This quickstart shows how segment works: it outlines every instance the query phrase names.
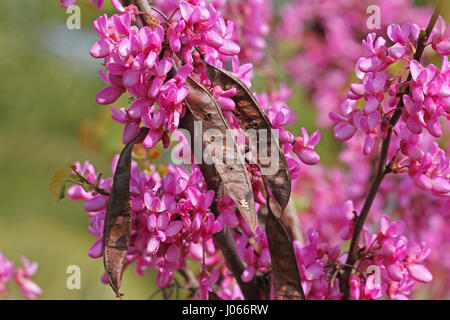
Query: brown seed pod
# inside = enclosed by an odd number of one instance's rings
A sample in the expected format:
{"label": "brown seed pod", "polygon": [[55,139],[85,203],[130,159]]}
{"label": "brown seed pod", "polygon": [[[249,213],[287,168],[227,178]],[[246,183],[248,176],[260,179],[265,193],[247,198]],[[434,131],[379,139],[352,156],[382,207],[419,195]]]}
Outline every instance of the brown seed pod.
{"label": "brown seed pod", "polygon": [[[217,67],[210,65],[205,62],[208,75],[213,86],[220,86],[224,91],[234,88],[238,91],[232,98],[235,103],[235,107],[233,112],[243,130],[249,132],[248,129],[254,129],[257,134],[257,153],[254,157],[258,162],[261,172],[267,179],[271,193],[281,206],[280,216],[289,202],[291,187],[291,180],[290,175],[284,154],[280,147],[278,138],[272,131],[273,128],[265,114],[253,95],[243,82],[227,71]],[[277,164],[267,160],[273,159],[277,159]],[[267,143],[260,143],[264,137]],[[272,152],[277,152],[278,154],[272,156]],[[252,149],[252,144],[249,149]]]}
{"label": "brown seed pod", "polygon": [[279,214],[274,213],[273,210],[282,211],[278,204],[267,196],[267,202],[268,214],[266,218],[265,229],[268,241],[272,268],[272,278],[274,285],[276,296],[278,300],[305,300],[298,268],[292,241],[282,221],[277,217]]}
{"label": "brown seed pod", "polygon": [[110,285],[118,297],[120,297],[119,289],[120,289],[123,271],[127,264],[127,253],[130,240],[131,226],[130,192],[129,190],[131,171],[131,155],[134,144],[148,133],[149,128],[142,128],[138,136],[125,146],[120,155],[116,168],[113,180],[113,185],[107,207],[105,218],[103,234],[103,256],[104,266]]}
{"label": "brown seed pod", "polygon": [[[197,163],[201,163],[200,168],[205,179],[208,189],[214,190],[217,196],[221,194],[228,195],[235,203],[242,216],[251,229],[255,232],[257,225],[257,215],[255,209],[252,187],[248,175],[244,159],[237,146],[234,139],[230,134],[230,128],[223,115],[220,107],[218,103],[208,90],[192,78],[188,77],[185,84],[189,89],[189,93],[185,100],[187,108],[186,115],[180,120],[180,127],[188,130],[191,136],[191,148],[194,153],[195,135],[194,120],[201,124],[202,146],[202,154],[200,160],[198,154],[195,160]],[[215,130],[218,135],[222,137],[222,141],[216,141],[216,137],[209,134]],[[203,159],[204,153],[211,160],[212,164],[204,163],[209,159]],[[230,143],[225,143],[227,139]]]}

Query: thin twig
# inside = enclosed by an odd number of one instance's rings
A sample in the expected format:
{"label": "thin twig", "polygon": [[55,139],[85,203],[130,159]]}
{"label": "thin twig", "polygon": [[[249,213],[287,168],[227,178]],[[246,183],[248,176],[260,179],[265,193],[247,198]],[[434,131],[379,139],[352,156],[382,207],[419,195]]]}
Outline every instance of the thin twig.
{"label": "thin twig", "polygon": [[230,231],[228,227],[224,227],[222,231],[214,235],[213,234],[213,239],[220,249],[225,259],[227,265],[233,274],[246,300],[260,300],[261,298],[259,294],[258,285],[258,280],[256,276],[249,282],[244,282],[241,280],[241,276],[245,269],[245,265],[239,257],[236,250],[235,242]]}
{"label": "thin twig", "polygon": [[[99,194],[106,196],[110,196],[110,192],[107,191],[103,189],[98,186],[99,180],[100,182],[101,174],[97,180],[97,184],[94,184],[89,181],[81,174],[75,169],[71,166],[71,168],[74,174],[79,177],[82,181],[92,187],[94,191],[98,193]],[[75,181],[67,180],[67,182],[69,182],[82,186],[84,185]]]}
{"label": "thin twig", "polygon": [[190,290],[197,289],[198,287],[198,281],[191,269],[188,268],[187,265],[183,268],[178,270],[178,273],[185,279],[185,283],[182,285],[180,286],[184,289]]}

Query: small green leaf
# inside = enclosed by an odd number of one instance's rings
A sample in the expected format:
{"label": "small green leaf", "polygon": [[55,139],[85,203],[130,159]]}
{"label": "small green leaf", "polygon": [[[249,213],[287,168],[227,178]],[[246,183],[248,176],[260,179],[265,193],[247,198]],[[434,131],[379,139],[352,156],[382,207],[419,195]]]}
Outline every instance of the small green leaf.
{"label": "small green leaf", "polygon": [[58,201],[64,198],[65,188],[65,182],[67,175],[67,171],[64,169],[58,169],[52,174],[49,185],[50,193],[54,199],[55,198]]}
{"label": "small green leaf", "polygon": [[58,203],[59,201],[64,199],[65,198],[65,194],[66,184],[64,183],[61,188],[60,191],[59,196],[57,200]]}

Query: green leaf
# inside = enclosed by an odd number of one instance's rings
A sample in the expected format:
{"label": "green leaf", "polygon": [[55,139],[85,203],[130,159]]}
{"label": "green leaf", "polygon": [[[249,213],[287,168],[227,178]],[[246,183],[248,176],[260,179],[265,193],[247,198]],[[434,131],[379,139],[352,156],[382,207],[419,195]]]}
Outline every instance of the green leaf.
{"label": "green leaf", "polygon": [[64,169],[57,169],[52,175],[50,179],[49,187],[51,196],[57,200],[58,201],[64,198],[65,194],[65,181],[67,177],[67,171]]}
{"label": "green leaf", "polygon": [[59,194],[59,198],[58,196],[57,202],[59,202],[59,201],[64,199],[65,198],[65,194],[66,184],[64,183],[61,188]]}

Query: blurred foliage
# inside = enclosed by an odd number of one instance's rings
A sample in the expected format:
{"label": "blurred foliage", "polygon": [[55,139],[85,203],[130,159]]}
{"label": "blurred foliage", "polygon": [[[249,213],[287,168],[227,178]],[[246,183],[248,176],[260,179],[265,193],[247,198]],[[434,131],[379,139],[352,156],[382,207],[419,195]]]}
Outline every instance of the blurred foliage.
{"label": "blurred foliage", "polygon": [[[50,195],[49,182],[52,173],[66,164],[89,159],[98,170],[110,175],[110,158],[121,148],[121,126],[110,120],[109,108],[96,105],[93,98],[103,85],[97,74],[99,63],[89,56],[89,48],[98,38],[90,26],[99,12],[86,0],[80,1],[82,21],[81,30],[67,30],[66,25],[67,13],[53,0],[2,0],[0,14],[0,106],[0,140],[2,144],[0,151],[0,250],[18,265],[21,254],[39,263],[39,270],[33,278],[45,292],[40,299],[115,299],[112,290],[99,282],[104,268],[101,259],[93,260],[86,255],[95,238],[87,231],[88,219],[80,203],[69,201],[56,202]],[[127,299],[147,299],[156,290],[154,284],[155,272],[148,272],[142,279],[129,269],[124,273],[123,290]],[[292,128],[297,135],[302,125],[310,131],[315,129],[315,114],[303,91],[293,86],[293,94],[290,104],[299,115],[299,121]],[[317,148],[325,164],[334,163],[339,146],[332,138],[331,131],[323,131],[324,138]],[[66,290],[66,270],[69,265],[81,266],[82,279],[81,290]],[[265,90],[265,80],[259,77],[254,85],[257,90]],[[21,294],[12,285],[11,298],[21,299]],[[116,105],[128,105],[127,98],[123,98]],[[167,160],[168,155],[164,153],[159,162]],[[105,10],[113,13],[109,3]]]}

